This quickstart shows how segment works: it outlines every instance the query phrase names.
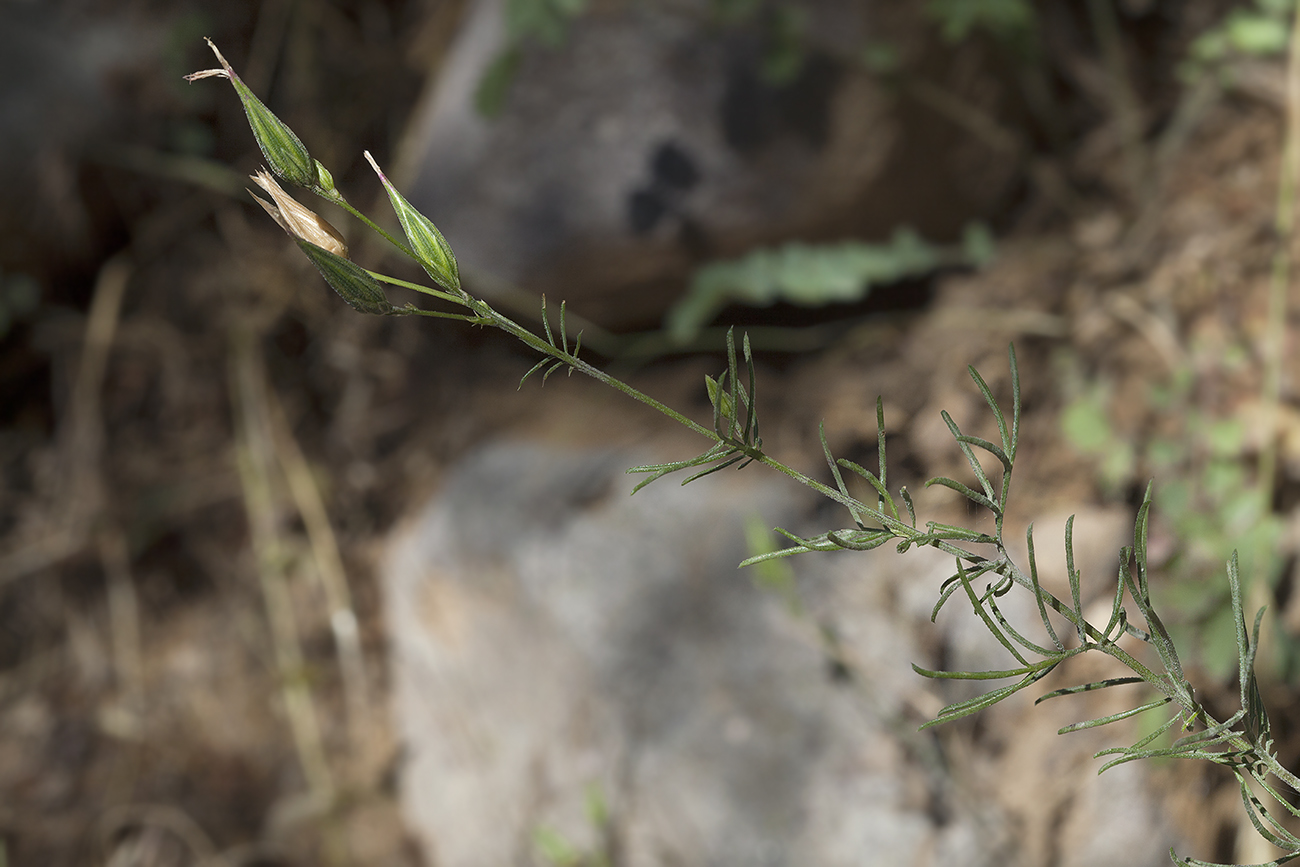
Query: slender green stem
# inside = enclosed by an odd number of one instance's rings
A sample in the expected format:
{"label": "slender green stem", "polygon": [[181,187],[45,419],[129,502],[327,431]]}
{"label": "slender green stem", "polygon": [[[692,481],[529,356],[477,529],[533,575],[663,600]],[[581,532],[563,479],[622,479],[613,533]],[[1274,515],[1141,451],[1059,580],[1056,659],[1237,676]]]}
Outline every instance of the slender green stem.
{"label": "slender green stem", "polygon": [[463,297],[419,284],[403,280],[367,270],[369,275],[380,281],[416,291],[454,303],[465,306],[465,302]]}
{"label": "slender green stem", "polygon": [[343,208],[370,228],[388,241],[408,257],[416,261],[420,261],[409,246],[386,231],[364,214],[351,205],[337,190],[327,191],[318,187],[311,190],[322,198]]}
{"label": "slender green stem", "polygon": [[599,381],[652,408],[703,436],[717,442],[722,441],[717,433],[697,423],[659,401],[630,386],[557,346],[553,345],[497,311],[481,299],[470,298],[463,303],[482,319],[515,337],[533,349],[568,365],[579,372]]}
{"label": "slender green stem", "polygon": [[471,315],[454,313],[417,308],[413,306],[408,306],[403,308],[397,308],[397,313],[404,315],[418,315],[436,318],[450,319],[467,322],[471,324],[481,324],[481,320]]}
{"label": "slender green stem", "polygon": [[[725,443],[716,431],[701,425],[668,406],[542,338],[495,310],[484,301],[472,298],[465,302],[481,319],[510,334],[537,351],[549,356],[655,410],[716,443]],[[756,448],[748,446],[736,446],[747,457],[773,469],[840,504],[869,516],[901,538],[916,540],[925,534],[869,506],[778,461]],[[940,542],[933,545],[948,553],[965,558],[972,556],[971,552]]]}

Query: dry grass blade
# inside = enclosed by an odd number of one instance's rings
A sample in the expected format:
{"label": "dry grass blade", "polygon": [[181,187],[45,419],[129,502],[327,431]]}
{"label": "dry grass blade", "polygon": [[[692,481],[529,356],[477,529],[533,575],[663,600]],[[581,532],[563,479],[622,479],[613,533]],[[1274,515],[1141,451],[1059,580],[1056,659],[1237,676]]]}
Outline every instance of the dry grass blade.
{"label": "dry grass blade", "polygon": [[329,620],[337,651],[348,714],[349,730],[354,743],[360,743],[370,729],[370,693],[356,615],[342,558],[321,493],[309,465],[290,428],[282,407],[273,391],[268,389],[265,394],[276,458],[285,475],[296,508],[304,523],[316,568],[330,613]]}
{"label": "dry grass blade", "polygon": [[143,644],[140,627],[139,603],[126,542],[121,532],[115,529],[101,532],[98,545],[101,563],[107,580],[107,593],[114,669],[118,687],[127,704],[132,724],[137,721],[136,715],[144,710],[144,687]]}
{"label": "dry grass blade", "polygon": [[203,828],[188,814],[174,806],[154,804],[135,804],[111,808],[100,819],[97,834],[104,849],[111,849],[106,858],[107,867],[134,867],[159,863],[155,853],[159,852],[168,838],[178,841],[193,858],[188,863],[198,867],[226,867],[228,861],[219,854],[215,845]]}
{"label": "dry grass blade", "polygon": [[277,526],[272,478],[275,464],[275,449],[265,394],[265,376],[253,335],[241,330],[233,335],[231,349],[231,387],[236,419],[236,448],[252,545],[272,639],[285,708],[303,773],[312,796],[326,802],[333,798],[334,784],[324,749],[321,728],[305,672],[305,662],[285,569],[286,547]]}
{"label": "dry grass blade", "polygon": [[44,530],[35,539],[0,558],[0,585],[45,569],[85,549],[93,522],[103,507],[104,495],[100,465],[103,449],[102,393],[109,354],[118,328],[122,303],[134,266],[126,256],[120,255],[107,261],[100,270],[87,320],[84,343],[67,409],[59,430],[60,463],[66,469],[43,518]]}

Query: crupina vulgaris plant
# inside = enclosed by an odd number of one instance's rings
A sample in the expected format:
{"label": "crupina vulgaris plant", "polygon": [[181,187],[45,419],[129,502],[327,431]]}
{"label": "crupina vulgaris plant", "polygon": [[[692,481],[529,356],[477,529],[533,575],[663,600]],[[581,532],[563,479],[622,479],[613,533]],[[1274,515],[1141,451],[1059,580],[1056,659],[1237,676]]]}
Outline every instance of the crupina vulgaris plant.
{"label": "crupina vulgaris plant", "polygon": [[[1300,779],[1278,761],[1268,718],[1253,676],[1262,611],[1247,630],[1236,554],[1226,564],[1235,630],[1241,707],[1225,720],[1215,719],[1200,701],[1184,673],[1175,645],[1153,605],[1148,582],[1147,534],[1151,503],[1150,485],[1137,514],[1133,544],[1122,549],[1108,621],[1102,626],[1084,617],[1080,574],[1074,563],[1071,518],[1064,529],[1070,599],[1060,599],[1040,583],[1031,526],[1027,532],[1027,564],[1013,562],[1004,535],[1004,520],[1016,461],[1020,422],[1020,384],[1014,348],[1010,348],[1010,415],[975,368],[968,370],[997,424],[997,443],[964,433],[946,412],[942,416],[971,469],[974,486],[943,476],[926,483],[951,489],[994,516],[993,533],[930,521],[919,525],[912,497],[904,486],[894,495],[888,487],[882,403],[877,401],[879,465],[876,472],[832,455],[822,434],[822,443],[833,486],[807,476],[767,455],[759,433],[754,365],[748,337],[726,336],[727,369],[705,381],[713,413],[710,425],[702,425],[580,359],[581,333],[570,339],[562,303],[555,328],[543,302],[540,335],[509,319],[462,288],[455,259],[443,235],[396,190],[367,152],[396,213],[406,240],[393,237],[346,202],[325,167],[311,158],[305,146],[243,83],[212,44],[222,68],[195,73],[187,78],[226,77],[236,89],[270,170],[252,178],[272,199],[258,201],[297,243],[333,289],[353,308],[369,314],[430,316],[497,328],[518,338],[542,357],[519,382],[538,372],[544,380],[559,369],[586,374],[663,413],[705,438],[710,446],[695,458],[629,469],[645,477],[632,492],[668,474],[691,470],[684,484],[731,466],[762,464],[792,478],[846,508],[852,525],[806,539],[779,529],[793,545],[747,559],[742,566],[811,551],[869,550],[893,543],[899,552],[922,547],[936,548],[955,558],[955,572],[942,586],[932,617],[955,596],[962,597],[1014,662],[1004,670],[942,671],[913,667],[924,677],[1008,683],[944,707],[926,728],[977,713],[1038,682],[1075,657],[1092,652],[1112,657],[1131,674],[1052,690],[1037,702],[1128,684],[1146,684],[1148,699],[1125,711],[1064,726],[1063,733],[1101,726],[1148,712],[1163,713],[1163,720],[1134,744],[1102,750],[1103,770],[1134,760],[1158,757],[1200,759],[1225,766],[1237,779],[1245,811],[1257,832],[1284,852],[1272,865],[1300,858],[1300,839],[1285,828],[1286,813],[1300,817],[1283,792],[1300,792]],[[279,188],[271,174],[339,204],[423,267],[437,287],[423,286],[374,273],[351,261],[338,232]],[[1005,617],[999,601],[1016,588],[1032,595],[1042,634],[1026,635]],[[385,283],[420,292],[442,303],[438,309],[393,305],[386,296]],[[850,495],[843,473],[859,475],[877,495],[873,504]],[[1127,634],[1151,650],[1137,655],[1119,644]],[[1000,465],[1000,478],[986,471],[977,452]],[[1170,852],[1175,863],[1204,866],[1208,863]]]}

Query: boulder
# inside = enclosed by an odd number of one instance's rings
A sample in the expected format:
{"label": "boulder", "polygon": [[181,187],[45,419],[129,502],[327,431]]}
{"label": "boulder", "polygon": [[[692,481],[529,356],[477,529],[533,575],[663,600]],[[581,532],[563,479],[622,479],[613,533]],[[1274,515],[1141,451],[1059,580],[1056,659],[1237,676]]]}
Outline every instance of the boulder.
{"label": "boulder", "polygon": [[996,210],[1019,175],[1015,156],[997,152],[858,62],[868,44],[894,50],[912,75],[942,88],[964,111],[999,116],[1008,110],[1006,94],[974,40],[956,47],[939,41],[914,4],[872,4],[826,0],[798,4],[797,61],[774,73],[772,22],[760,16],[737,23],[717,21],[708,2],[603,4],[573,20],[561,45],[547,47],[524,41],[498,115],[486,118],[476,108],[476,96],[488,70],[507,47],[502,0],[476,0],[469,5],[460,31],[410,129],[401,162],[408,198],[435,220],[454,247],[464,270],[483,292],[501,282],[569,301],[576,310],[611,327],[654,324],[697,265],[782,240],[883,239],[904,223],[935,240],[952,240],[965,222]]}

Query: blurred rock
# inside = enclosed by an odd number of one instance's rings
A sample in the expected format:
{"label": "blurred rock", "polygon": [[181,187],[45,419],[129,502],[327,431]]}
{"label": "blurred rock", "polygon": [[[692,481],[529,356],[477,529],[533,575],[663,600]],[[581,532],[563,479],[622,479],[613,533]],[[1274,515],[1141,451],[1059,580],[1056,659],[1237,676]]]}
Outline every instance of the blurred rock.
{"label": "blurred rock", "polygon": [[[1058,863],[1140,867],[1162,863],[1173,837],[1139,765],[1098,777],[1092,752],[1128,737],[1123,725],[1061,739],[1059,725],[1115,710],[1113,690],[1035,709],[1027,692],[985,714],[976,756],[961,759],[915,728],[944,703],[974,692],[968,683],[923,681],[907,664],[941,654],[949,667],[1005,667],[1005,655],[958,598],[932,626],[929,611],[953,564],[939,552],[804,557],[798,561],[799,613],[734,567],[747,554],[742,523],[756,513],[768,524],[798,525],[809,503],[806,493],[763,472],[723,473],[683,488],[664,480],[629,498],[631,453],[574,451],[547,445],[498,443],[482,447],[453,470],[427,509],[392,545],[385,578],[397,725],[406,750],[400,788],[408,821],[431,863],[466,867],[552,863],[539,856],[541,839],[579,854],[615,853],[619,865],[686,865],[1039,864],[1066,839],[1070,855]],[[1122,540],[1114,522],[1085,521],[1089,560]],[[1025,624],[1037,617],[1027,595],[1011,594],[1003,609]]]}
{"label": "blurred rock", "polygon": [[502,0],[475,0],[467,11],[461,34],[437,72],[438,83],[412,123],[402,161],[409,198],[435,220],[453,245],[462,267],[566,300],[608,325],[655,322],[697,264],[789,238],[884,237],[900,223],[936,239],[951,239],[968,219],[987,215],[1002,202],[1020,172],[1014,155],[995,153],[949,121],[863,71],[857,60],[866,45],[886,45],[929,84],[939,83],[961,105],[996,116],[1006,112],[1004,92],[974,43],[940,46],[913,4],[872,4],[827,0],[797,4],[804,23],[802,60],[785,78],[771,75],[772,37],[761,16],[746,23],[718,23],[709,3],[605,4],[574,20],[564,43],[553,49],[525,44],[499,116],[488,120],[475,109],[475,93],[505,44]]}
{"label": "blurred rock", "polygon": [[123,92],[144,69],[156,76],[160,50],[158,24],[130,14],[75,8],[75,3],[0,3],[0,188],[6,190],[0,210],[0,262],[10,269],[33,268],[45,258],[86,254],[94,240],[79,177],[79,162],[88,157],[102,159],[106,133],[118,126],[129,102]]}
{"label": "blurred rock", "polygon": [[[411,531],[396,543],[386,578],[398,720],[407,755],[402,786],[408,817],[431,862],[464,867],[533,863],[535,834],[551,831],[581,853],[616,848],[619,864],[799,865],[940,864],[973,841],[970,823],[935,819],[924,773],[906,765],[906,749],[890,730],[895,695],[875,711],[838,678],[817,646],[772,596],[760,592],[734,565],[746,555],[741,522],[755,512],[768,524],[792,519],[807,499],[781,480],[752,473],[723,474],[682,489],[669,480],[628,498],[627,453],[585,454],[529,445],[491,445],[464,461]],[[881,628],[871,639],[873,655],[906,656],[907,639],[883,618],[865,619]],[[608,805],[609,826],[602,828],[583,812],[593,791]]]}

